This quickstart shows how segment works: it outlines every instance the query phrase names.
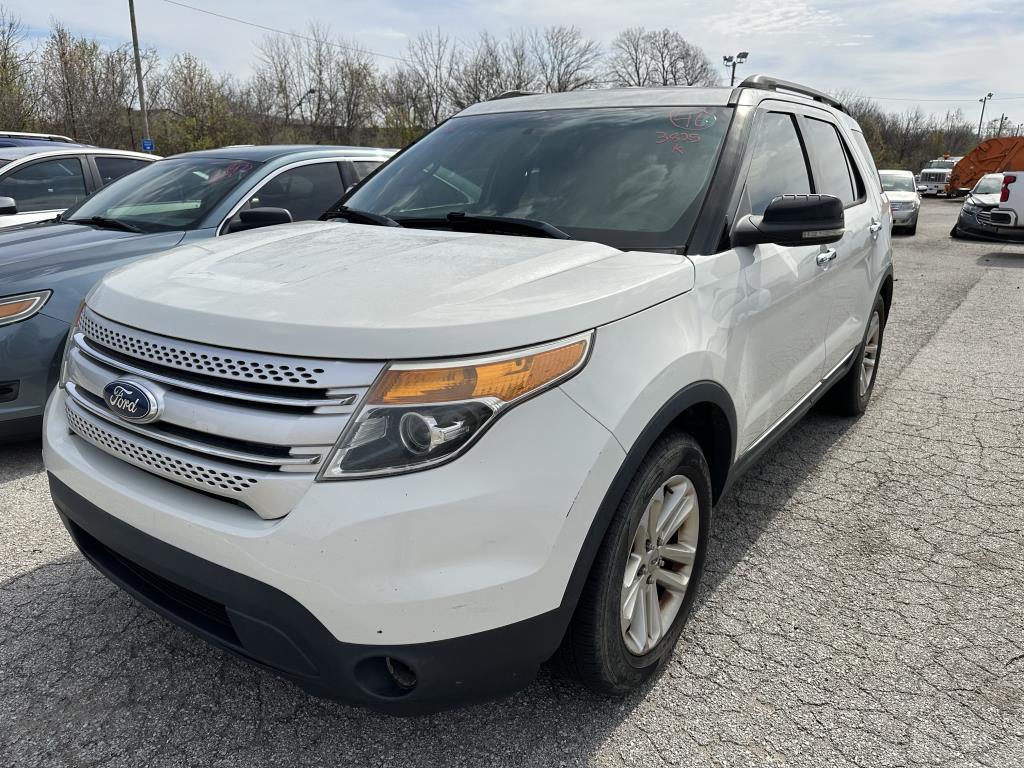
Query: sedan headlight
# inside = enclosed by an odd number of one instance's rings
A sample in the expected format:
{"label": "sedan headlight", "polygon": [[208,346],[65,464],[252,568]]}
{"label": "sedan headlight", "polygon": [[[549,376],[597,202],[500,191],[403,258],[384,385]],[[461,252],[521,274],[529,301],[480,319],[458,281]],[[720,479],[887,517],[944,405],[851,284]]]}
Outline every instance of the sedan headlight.
{"label": "sedan headlight", "polygon": [[36,292],[0,297],[0,326],[16,323],[29,318],[39,312],[51,295],[51,291],[46,290]]}
{"label": "sedan headlight", "polygon": [[317,480],[343,479],[398,474],[434,466],[452,459],[464,452],[495,420],[515,405],[570,378],[584,366],[592,345],[593,331],[533,348],[492,356],[452,361],[390,364],[370,389],[363,404],[346,427]]}
{"label": "sedan headlight", "polygon": [[978,210],[977,206],[969,203],[965,203],[962,209],[963,213],[970,214],[974,214]]}

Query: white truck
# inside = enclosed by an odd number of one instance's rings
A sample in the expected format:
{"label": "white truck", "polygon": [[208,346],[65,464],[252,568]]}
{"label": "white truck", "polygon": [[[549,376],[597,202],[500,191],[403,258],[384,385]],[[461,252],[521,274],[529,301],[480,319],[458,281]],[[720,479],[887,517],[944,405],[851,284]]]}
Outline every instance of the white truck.
{"label": "white truck", "polygon": [[919,175],[918,186],[918,191],[925,196],[937,195],[941,193],[945,193],[954,167],[961,157],[952,157],[947,154],[942,157],[929,161],[921,171]]}

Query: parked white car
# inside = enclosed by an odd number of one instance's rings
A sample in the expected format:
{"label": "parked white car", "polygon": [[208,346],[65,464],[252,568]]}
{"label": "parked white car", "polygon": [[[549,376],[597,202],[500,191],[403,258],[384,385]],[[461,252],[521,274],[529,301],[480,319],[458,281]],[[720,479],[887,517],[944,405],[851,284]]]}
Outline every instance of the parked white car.
{"label": "parked white car", "polygon": [[916,232],[921,202],[921,196],[918,190],[913,173],[909,171],[895,170],[880,170],[879,174],[883,188],[889,201],[894,227],[900,229],[913,236]]}
{"label": "parked white car", "polygon": [[861,131],[836,100],[802,86],[758,76],[733,89],[619,89],[500,98],[467,109],[392,159],[349,193],[330,221],[289,224],[183,247],[112,272],[93,290],[73,328],[60,382],[47,407],[43,450],[55,504],[78,547],[102,572],[143,602],[202,637],[276,671],[309,690],[391,712],[426,711],[491,697],[524,686],[552,653],[588,686],[615,695],[635,690],[668,660],[695,598],[711,535],[713,502],[820,398],[847,416],[861,414],[871,400],[892,293],[891,215]]}
{"label": "parked white car", "polygon": [[1024,241],[1024,184],[1019,180],[1024,178],[1024,171],[991,173],[982,177],[971,191],[965,201],[950,235],[955,238],[982,239],[1001,241]]}
{"label": "parked white car", "polygon": [[0,147],[0,228],[53,218],[104,185],[160,158],[154,155],[133,152],[81,146],[63,146],[56,140],[47,145]]}

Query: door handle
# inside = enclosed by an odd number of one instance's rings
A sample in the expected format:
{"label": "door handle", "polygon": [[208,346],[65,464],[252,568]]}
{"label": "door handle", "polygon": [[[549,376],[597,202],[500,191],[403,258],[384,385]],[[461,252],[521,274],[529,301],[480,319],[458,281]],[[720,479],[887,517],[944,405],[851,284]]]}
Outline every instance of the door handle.
{"label": "door handle", "polygon": [[869,231],[875,236],[881,231],[882,227],[882,223],[872,218],[872,222],[869,227]]}
{"label": "door handle", "polygon": [[835,248],[829,248],[819,253],[816,257],[816,262],[819,266],[824,267],[837,258],[837,252]]}

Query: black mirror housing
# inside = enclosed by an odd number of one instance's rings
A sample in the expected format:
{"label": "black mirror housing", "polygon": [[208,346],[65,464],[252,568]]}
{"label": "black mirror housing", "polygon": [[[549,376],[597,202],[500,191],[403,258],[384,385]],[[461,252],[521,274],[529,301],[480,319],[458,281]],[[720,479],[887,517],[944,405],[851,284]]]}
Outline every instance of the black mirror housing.
{"label": "black mirror housing", "polygon": [[845,232],[845,214],[842,201],[835,196],[814,194],[785,195],[774,198],[761,216],[749,215],[738,221],[732,232],[731,243],[734,247],[771,243],[786,246],[828,244],[840,240]]}
{"label": "black mirror housing", "polygon": [[18,213],[17,205],[15,199],[8,197],[0,197],[0,215],[12,215]]}
{"label": "black mirror housing", "polygon": [[239,211],[239,220],[230,224],[229,233],[236,233],[264,227],[293,222],[292,214],[287,209],[274,207],[263,207]]}

